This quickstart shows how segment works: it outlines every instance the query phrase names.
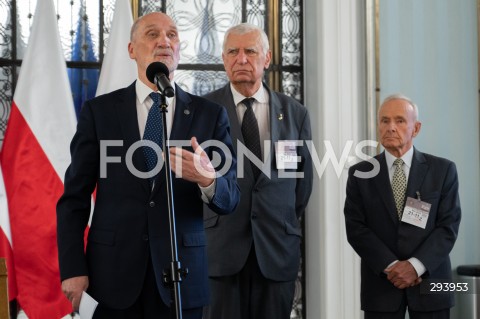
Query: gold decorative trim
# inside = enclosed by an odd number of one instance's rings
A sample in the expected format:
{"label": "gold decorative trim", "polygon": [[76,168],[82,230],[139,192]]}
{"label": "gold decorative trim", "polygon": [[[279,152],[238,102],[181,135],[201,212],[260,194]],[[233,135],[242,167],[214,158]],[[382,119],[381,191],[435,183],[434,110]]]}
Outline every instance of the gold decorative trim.
{"label": "gold decorative trim", "polygon": [[275,67],[281,64],[281,55],[282,49],[281,45],[280,24],[279,20],[281,16],[281,1],[275,0],[269,0],[268,3],[269,12],[268,17],[268,35],[270,43],[270,47],[272,52],[272,60],[270,65],[274,67],[269,69],[269,85],[273,90],[278,91],[282,91],[281,82],[281,73],[279,69]]}
{"label": "gold decorative trim", "polygon": [[139,16],[139,0],[131,0],[132,14],[134,22]]}

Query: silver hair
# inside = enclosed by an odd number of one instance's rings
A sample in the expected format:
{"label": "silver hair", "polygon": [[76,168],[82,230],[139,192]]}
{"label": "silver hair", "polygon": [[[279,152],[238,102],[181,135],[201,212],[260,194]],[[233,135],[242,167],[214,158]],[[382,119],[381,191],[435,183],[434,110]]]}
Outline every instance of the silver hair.
{"label": "silver hair", "polygon": [[232,27],[227,30],[224,36],[223,48],[223,52],[225,52],[226,48],[226,41],[228,36],[233,33],[233,34],[237,34],[241,35],[254,31],[258,31],[261,37],[261,42],[264,53],[265,54],[267,54],[269,50],[269,42],[267,34],[265,33],[263,29],[255,25],[248,23],[242,23]]}
{"label": "silver hair", "polygon": [[130,42],[132,42],[134,38],[135,33],[138,28],[139,21],[141,20],[141,17],[140,17],[136,19],[132,25],[130,32]]}
{"label": "silver hair", "polygon": [[[412,107],[414,111],[415,118],[415,122],[419,120],[419,113],[417,105],[408,97],[402,94],[398,93],[387,96],[385,99],[384,99],[381,105],[382,106],[386,103],[392,100],[399,99],[407,101]],[[380,107],[379,112],[381,108],[382,107]],[[377,117],[378,119],[378,115],[377,113]]]}

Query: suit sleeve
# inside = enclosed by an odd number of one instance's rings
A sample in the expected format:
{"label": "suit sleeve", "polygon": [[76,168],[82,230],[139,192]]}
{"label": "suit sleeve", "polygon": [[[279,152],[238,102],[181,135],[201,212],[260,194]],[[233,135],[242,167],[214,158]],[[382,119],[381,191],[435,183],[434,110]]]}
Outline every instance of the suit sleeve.
{"label": "suit sleeve", "polygon": [[360,186],[357,178],[353,176],[355,170],[355,166],[350,168],[349,173],[346,190],[346,197],[344,211],[346,226],[346,232],[348,241],[353,248],[366,264],[378,275],[382,275],[385,268],[392,262],[398,259],[396,255],[391,250],[372,230],[369,226],[366,215],[365,208],[363,204],[364,199],[360,190]]}
{"label": "suit sleeve", "polygon": [[306,111],[303,118],[303,122],[301,126],[300,135],[300,140],[303,141],[303,145],[299,149],[301,160],[299,171],[303,173],[303,178],[298,178],[296,188],[296,201],[295,206],[297,218],[299,218],[303,216],[311,194],[313,181],[313,176],[312,159],[311,154],[306,144],[312,142],[311,131],[311,126],[308,111]]}
{"label": "suit sleeve", "polygon": [[96,185],[98,168],[99,149],[93,125],[93,118],[90,106],[87,102],[82,109],[77,126],[77,131],[74,136],[71,143],[70,150],[72,159],[71,163],[66,172],[64,183],[64,192],[57,204],[57,239],[61,280],[88,274],[86,260],[84,252],[84,237],[86,226],[87,228],[91,207],[91,197]]}
{"label": "suit sleeve", "polygon": [[[219,112],[215,131],[213,139],[221,145],[223,149],[217,149],[221,159],[222,164],[217,171],[215,194],[214,196],[208,205],[208,207],[218,214],[228,214],[234,211],[240,199],[240,191],[237,182],[236,173],[237,169],[236,158],[230,134],[230,127],[229,122],[225,108],[221,107]],[[212,152],[209,153],[210,158],[212,161]]]}
{"label": "suit sleeve", "polygon": [[416,250],[413,255],[421,261],[430,273],[446,260],[455,243],[461,218],[461,210],[458,190],[459,186],[457,173],[455,164],[450,161],[447,170],[440,194],[440,200],[438,205],[438,209],[436,213],[435,228]]}

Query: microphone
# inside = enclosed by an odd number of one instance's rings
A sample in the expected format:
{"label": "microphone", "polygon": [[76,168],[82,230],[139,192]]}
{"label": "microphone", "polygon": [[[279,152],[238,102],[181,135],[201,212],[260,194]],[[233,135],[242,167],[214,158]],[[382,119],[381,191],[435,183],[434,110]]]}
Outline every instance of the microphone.
{"label": "microphone", "polygon": [[168,75],[169,77],[169,72],[168,67],[164,63],[160,62],[153,62],[147,67],[146,71],[146,75],[149,81],[155,84],[160,92],[167,97],[174,97],[174,90],[169,80]]}

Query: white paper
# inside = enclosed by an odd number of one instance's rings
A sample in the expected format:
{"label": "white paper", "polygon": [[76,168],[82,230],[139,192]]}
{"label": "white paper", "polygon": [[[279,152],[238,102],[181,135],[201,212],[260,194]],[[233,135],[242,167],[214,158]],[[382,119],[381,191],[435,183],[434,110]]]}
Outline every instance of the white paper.
{"label": "white paper", "polygon": [[84,291],[81,298],[79,308],[80,319],[92,319],[93,315],[98,304],[99,303],[88,294]]}
{"label": "white paper", "polygon": [[277,141],[276,144],[276,165],[278,170],[285,169],[298,169],[298,162],[300,161],[300,157],[297,156],[296,148],[297,144],[296,141]]}
{"label": "white paper", "polygon": [[408,223],[415,226],[425,229],[428,220],[431,204],[409,197],[407,197],[406,205],[405,206],[402,217],[402,222]]}

